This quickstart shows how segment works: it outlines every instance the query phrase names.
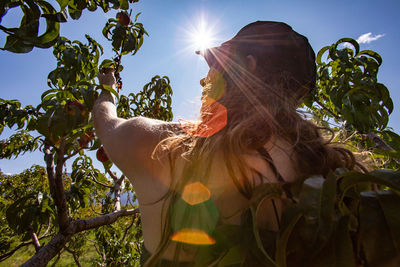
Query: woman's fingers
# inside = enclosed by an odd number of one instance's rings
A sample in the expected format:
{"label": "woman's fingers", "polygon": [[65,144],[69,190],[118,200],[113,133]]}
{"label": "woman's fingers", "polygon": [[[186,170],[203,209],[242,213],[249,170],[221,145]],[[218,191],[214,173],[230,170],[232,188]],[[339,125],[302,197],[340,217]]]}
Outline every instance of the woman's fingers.
{"label": "woman's fingers", "polygon": [[97,76],[99,80],[100,84],[103,84],[111,86],[115,84],[116,82],[116,80],[114,74],[114,68],[103,68],[101,69],[100,70],[98,76]]}

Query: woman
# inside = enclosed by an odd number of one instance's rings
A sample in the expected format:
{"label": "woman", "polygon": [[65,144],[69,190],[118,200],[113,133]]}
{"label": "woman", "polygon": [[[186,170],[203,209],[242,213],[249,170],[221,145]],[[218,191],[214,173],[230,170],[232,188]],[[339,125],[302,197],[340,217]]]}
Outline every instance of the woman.
{"label": "woman", "polygon": [[[293,184],[311,175],[324,175],[340,166],[353,170],[355,162],[351,153],[344,149],[333,146],[323,139],[317,126],[304,119],[296,110],[302,100],[314,87],[316,78],[315,55],[306,38],[294,31],[286,24],[278,22],[258,21],[243,27],[235,37],[218,47],[197,52],[205,57],[210,69],[206,78],[202,80],[203,90],[200,122],[169,123],[141,117],[125,120],[117,117],[113,97],[107,92],[102,92],[93,110],[96,131],[110,158],[132,182],[139,200],[144,239],[144,258],[147,266],[169,263],[191,266],[202,260],[201,256],[219,252],[222,242],[230,238],[230,234],[220,229],[230,229],[244,235],[255,223],[261,231],[278,231],[285,200],[293,197],[288,189]],[[259,266],[262,260],[254,249],[244,249],[242,256],[247,266]],[[98,76],[101,83],[116,86],[112,73],[104,73]],[[250,207],[253,203],[257,199],[257,211],[253,219],[250,215]],[[212,259],[218,259],[218,255],[211,255]]]}

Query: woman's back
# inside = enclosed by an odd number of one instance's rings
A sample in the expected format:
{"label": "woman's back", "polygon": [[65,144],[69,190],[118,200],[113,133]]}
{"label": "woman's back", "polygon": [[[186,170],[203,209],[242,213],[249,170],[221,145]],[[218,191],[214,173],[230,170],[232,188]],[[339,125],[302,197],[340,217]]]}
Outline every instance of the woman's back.
{"label": "woman's back", "polygon": [[[183,193],[188,188],[184,194],[179,195],[190,199],[190,194],[196,194],[193,198],[207,200],[207,196],[203,197],[198,194],[208,195],[218,212],[218,224],[239,225],[243,224],[243,216],[249,209],[249,200],[238,189],[230,174],[228,167],[222,154],[216,153],[213,158],[207,181],[203,179],[203,183],[198,182],[195,177],[184,185]],[[137,187],[134,182],[135,189],[141,201],[147,199],[149,203],[140,203],[141,214],[145,248],[151,255],[155,252],[162,238],[162,226],[169,225],[162,222],[162,212],[170,221],[173,214],[168,209],[170,198],[163,198],[168,192],[170,183],[175,184],[171,179],[170,170],[164,162],[162,170],[157,176],[150,178],[148,186]],[[246,176],[251,184],[256,188],[265,183],[282,183],[275,174],[272,166],[256,150],[244,156],[244,164],[247,168]],[[279,173],[286,182],[293,182],[296,178],[292,160],[293,156],[289,145],[280,141],[273,144],[271,142],[264,147],[271,157],[274,165]],[[278,230],[278,219],[283,206],[278,198],[272,203],[271,199],[266,199],[261,205],[257,215],[257,223],[260,228],[267,228],[274,231]],[[179,261],[193,261],[196,255],[196,250],[182,249],[179,254]],[[164,259],[173,260],[177,242],[171,241],[162,255]],[[184,165],[187,164],[186,160],[181,159],[176,161],[174,173],[181,173]],[[190,238],[181,240],[182,244],[191,244]],[[159,193],[159,195],[147,196],[150,191]],[[254,176],[254,170],[262,176],[263,177]],[[233,172],[239,172],[234,166]]]}

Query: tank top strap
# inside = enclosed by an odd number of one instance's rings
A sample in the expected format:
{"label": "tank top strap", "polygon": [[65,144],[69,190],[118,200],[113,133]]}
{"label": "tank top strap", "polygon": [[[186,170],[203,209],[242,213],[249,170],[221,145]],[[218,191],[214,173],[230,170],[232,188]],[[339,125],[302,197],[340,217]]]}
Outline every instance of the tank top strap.
{"label": "tank top strap", "polygon": [[260,147],[262,148],[257,149],[258,152],[264,159],[270,167],[274,173],[277,178],[277,180],[281,183],[285,183],[285,181],[279,173],[273,162],[272,158],[268,152],[264,147]]}

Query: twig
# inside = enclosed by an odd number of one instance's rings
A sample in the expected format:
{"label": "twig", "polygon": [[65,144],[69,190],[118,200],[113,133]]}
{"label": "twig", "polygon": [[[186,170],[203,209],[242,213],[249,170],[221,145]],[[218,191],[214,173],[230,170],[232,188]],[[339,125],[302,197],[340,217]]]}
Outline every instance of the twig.
{"label": "twig", "polygon": [[30,224],[28,227],[28,229],[31,235],[33,245],[34,245],[36,253],[41,249],[40,243],[38,238],[35,232],[34,231],[33,226]]}
{"label": "twig", "polygon": [[118,177],[112,172],[111,172],[110,168],[107,172],[111,177],[114,181],[115,182],[119,181],[118,180]]}
{"label": "twig", "polygon": [[78,154],[80,151],[81,150],[83,150],[83,148],[80,148],[72,154],[64,158],[65,160],[66,161]]}
{"label": "twig", "polygon": [[98,212],[93,208],[93,204],[91,204],[90,207],[93,212],[98,215],[102,215],[100,216],[104,215],[105,215],[105,214]]}
{"label": "twig", "polygon": [[60,259],[62,252],[61,254],[61,250],[58,254],[57,258],[56,259],[52,265],[51,267],[57,266],[56,265]]}
{"label": "twig", "polygon": [[[33,241],[28,241],[30,242],[24,242],[20,244],[12,250],[4,254],[0,255],[0,262],[5,260],[11,256],[17,251],[21,248],[25,246],[33,244]],[[39,237],[39,240],[43,239],[48,237],[52,235],[45,235],[47,236],[43,236]]]}
{"label": "twig", "polygon": [[125,178],[125,175],[122,174],[121,176],[117,181],[118,185],[119,183],[120,185]]}
{"label": "twig", "polygon": [[73,255],[74,260],[78,267],[82,267],[82,266],[77,255],[76,256],[76,252],[70,249],[66,246],[64,248],[65,250]]}
{"label": "twig", "polygon": [[92,180],[97,184],[102,186],[105,187],[112,189],[114,187],[109,185],[108,185],[101,182],[97,180],[93,174],[91,173],[90,175]]}
{"label": "twig", "polygon": [[45,232],[39,239],[41,239],[41,237],[47,235],[48,231],[49,232],[51,228],[51,222],[50,224],[51,220],[51,216],[49,214],[48,222],[48,226]]}
{"label": "twig", "polygon": [[330,110],[322,103],[320,101],[316,100],[316,103],[320,106],[321,106],[322,109],[326,111],[336,119],[338,120],[342,119],[337,115],[335,114]]}
{"label": "twig", "polygon": [[390,151],[394,151],[394,149],[390,146],[383,140],[377,135],[375,133],[371,132],[366,135],[366,136],[376,144],[376,148],[378,148],[384,150]]}
{"label": "twig", "polygon": [[121,244],[123,242],[126,237],[129,230],[133,225],[136,218],[136,216],[132,217],[132,220],[129,226],[125,229],[124,234],[120,241]]}

